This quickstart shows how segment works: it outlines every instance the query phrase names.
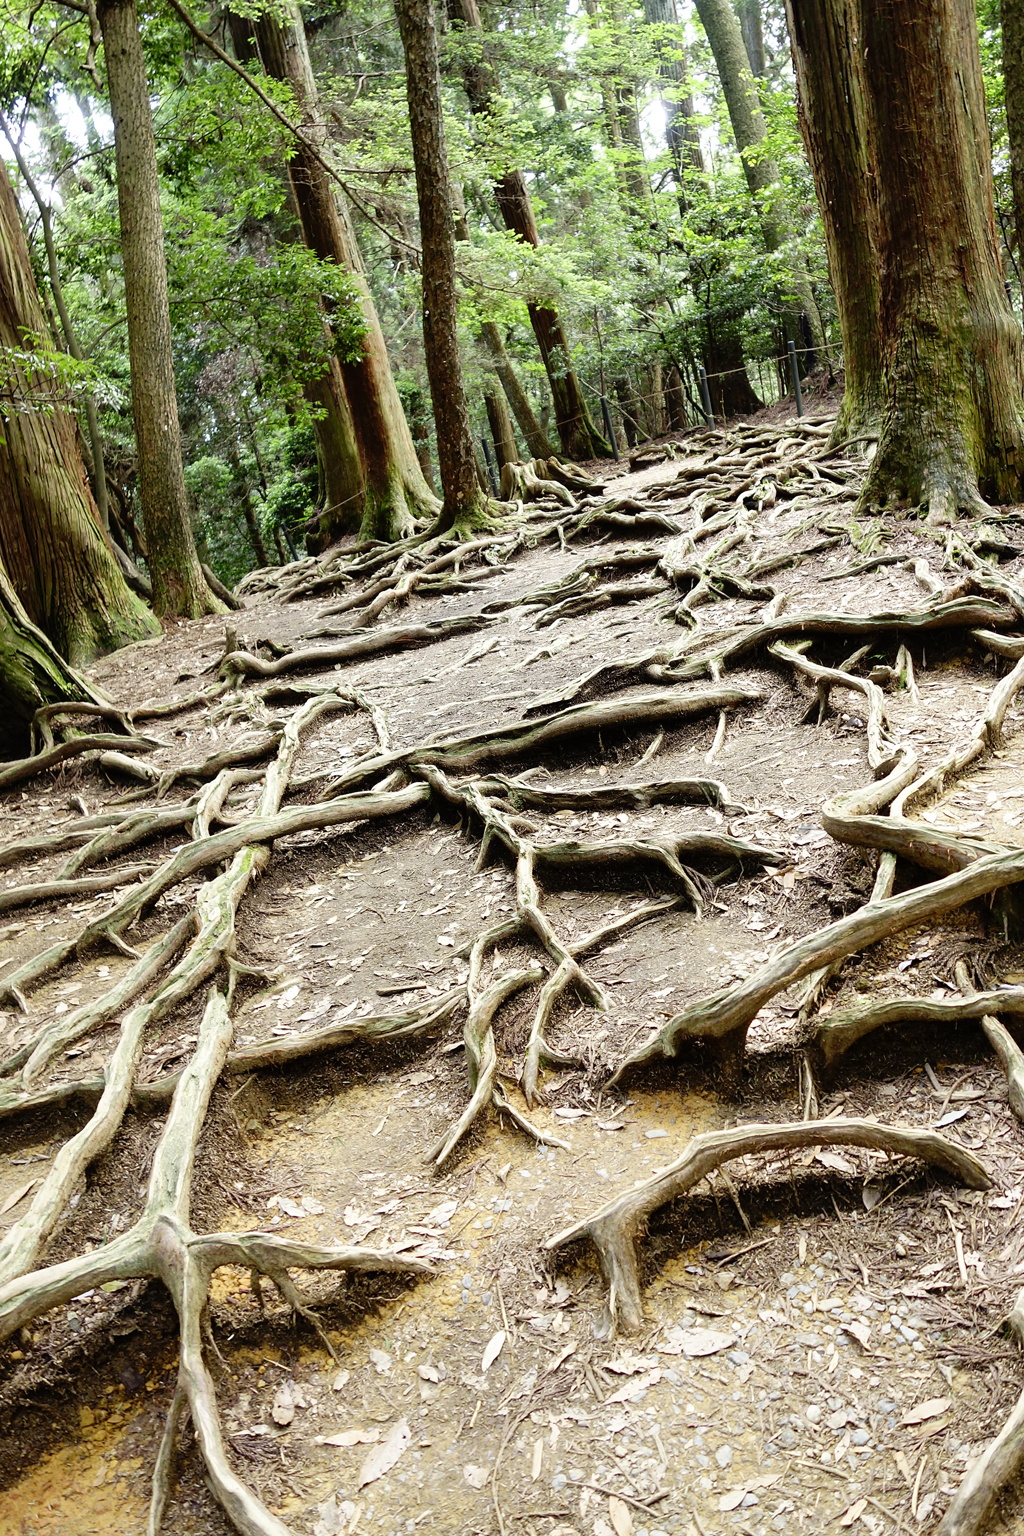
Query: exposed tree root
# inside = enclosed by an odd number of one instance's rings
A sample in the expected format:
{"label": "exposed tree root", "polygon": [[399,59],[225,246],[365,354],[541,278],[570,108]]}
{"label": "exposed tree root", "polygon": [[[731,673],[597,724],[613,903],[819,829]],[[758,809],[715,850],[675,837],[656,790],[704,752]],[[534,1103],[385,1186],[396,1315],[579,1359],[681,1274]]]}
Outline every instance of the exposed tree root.
{"label": "exposed tree root", "polygon": [[814,1041],[817,1062],[822,1073],[831,1073],[845,1054],[856,1044],[880,1028],[901,1024],[920,1025],[924,1033],[933,1025],[944,1026],[974,1020],[982,1021],[993,1012],[1024,1015],[1024,988],[1009,987],[945,1000],[921,997],[903,997],[836,1010],[817,1025]]}
{"label": "exposed tree root", "polygon": [[966,1150],[932,1131],[886,1126],[867,1119],[834,1119],[778,1124],[756,1124],[695,1136],[673,1164],[601,1207],[595,1214],[546,1240],[542,1246],[550,1252],[587,1236],[594,1244],[610,1292],[598,1325],[598,1336],[606,1337],[618,1326],[630,1334],[643,1327],[643,1308],[636,1249],[637,1238],[654,1210],[683,1194],[726,1161],[754,1153],[826,1145],[863,1146],[895,1155],[920,1157],[978,1190],[990,1187],[991,1181],[983,1165]]}
{"label": "exposed tree root", "polygon": [[[196,1150],[213,1089],[223,1067],[232,1034],[227,997],[212,988],[203,1018],[193,1059],[180,1078],[154,1158],[143,1214],[130,1230],[92,1253],[8,1281],[0,1287],[0,1337],[9,1337],[14,1330],[85,1290],[112,1281],[155,1276],[163,1281],[177,1309],[181,1331],[175,1413],[170,1416],[172,1429],[187,1403],[212,1489],[228,1517],[243,1536],[290,1536],[289,1529],[258,1500],[232,1469],[224,1446],[213,1381],[203,1355],[202,1319],[213,1272],[223,1264],[236,1264],[269,1277],[290,1301],[296,1294],[288,1273],[289,1268],[387,1270],[415,1274],[430,1274],[429,1265],[393,1254],[358,1248],[314,1248],[258,1232],[196,1234],[189,1225],[189,1207]],[[166,1435],[155,1473],[151,1530],[156,1529],[167,1494],[171,1457]]]}
{"label": "exposed tree root", "polygon": [[781,949],[775,957],[746,980],[689,1006],[624,1059],[611,1081],[620,1084],[639,1067],[657,1058],[675,1056],[686,1040],[704,1042],[715,1047],[727,1077],[735,1078],[742,1057],[747,1029],[765,1003],[810,972],[924,920],[949,912],[973,900],[1024,880],[1024,849],[981,856],[961,872],[867,906]]}

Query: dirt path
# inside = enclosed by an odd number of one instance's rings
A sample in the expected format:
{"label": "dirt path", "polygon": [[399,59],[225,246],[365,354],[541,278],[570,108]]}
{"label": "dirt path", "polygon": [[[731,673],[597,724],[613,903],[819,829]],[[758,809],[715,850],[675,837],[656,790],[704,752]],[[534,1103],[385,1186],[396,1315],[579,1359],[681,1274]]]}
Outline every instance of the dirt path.
{"label": "dirt path", "polygon": [[[160,746],[132,757],[159,787],[75,756],[6,789],[2,815],[0,1150],[0,1530],[26,1536],[145,1532],[152,1474],[182,1368],[200,1433],[181,1421],[161,1529],[184,1536],[260,1531],[598,1536],[933,1529],[1020,1392],[1018,1348],[999,1328],[1024,1274],[1024,1133],[1008,1102],[1006,1077],[975,1015],[946,1022],[941,1009],[1002,985],[999,1015],[1013,1029],[1024,981],[1011,861],[1024,846],[1024,752],[1010,658],[1024,615],[1014,521],[954,532],[853,516],[859,465],[827,451],[827,422],[692,437],[665,462],[548,508],[455,559],[448,545],[375,569],[318,563],[250,582],[220,685],[225,623],[194,623],[107,659],[93,676]],[[830,1140],[730,1162],[642,1219],[642,1327],[629,1334],[628,1297],[612,1295],[589,1239],[552,1251],[545,1242],[678,1161],[692,1137],[754,1124],[861,1121],[935,1131],[964,1175]],[[847,948],[831,976],[779,986],[723,1033],[709,1012],[865,907],[888,836],[900,839],[894,886],[876,890],[893,931]],[[907,922],[900,914],[942,880],[1001,856],[1011,862],[983,896]],[[97,1121],[103,1070],[133,1101],[111,1110],[87,1175],[61,1176],[62,1147]],[[862,796],[904,766],[908,785],[972,740],[980,746],[891,816]],[[94,817],[163,816],[69,869]],[[909,1015],[846,1048],[838,1023],[904,997]],[[1024,1531],[1020,1496],[1010,1490],[978,1529]],[[826,692],[795,669],[801,656],[860,680]],[[974,730],[996,697],[1004,729]],[[987,1188],[970,1188],[970,1153],[987,1171]],[[293,1285],[320,1321],[295,1316]],[[475,1085],[479,1112],[455,1137]],[[657,1031],[669,1056],[643,1058]]]}

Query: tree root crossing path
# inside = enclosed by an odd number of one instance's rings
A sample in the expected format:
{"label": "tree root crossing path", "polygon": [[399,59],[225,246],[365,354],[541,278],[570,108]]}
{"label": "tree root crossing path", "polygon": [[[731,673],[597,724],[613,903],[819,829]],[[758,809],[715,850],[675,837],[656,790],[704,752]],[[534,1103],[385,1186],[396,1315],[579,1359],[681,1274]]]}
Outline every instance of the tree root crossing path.
{"label": "tree root crossing path", "polygon": [[111,656],[89,678],[99,703],[42,712],[23,759],[1,765],[0,1006],[0,1416],[5,1426],[0,1527],[55,1535],[92,1528],[263,1536],[414,1531],[785,1532],[847,1528],[976,1536],[1021,1521],[1024,1204],[1024,704],[1024,520],[1007,511],[944,528],[856,510],[864,462],[830,446],[828,419],[689,433],[655,465],[604,484],[568,475],[473,543],[431,537],[328,554],[248,576],[229,621],[199,621]]}

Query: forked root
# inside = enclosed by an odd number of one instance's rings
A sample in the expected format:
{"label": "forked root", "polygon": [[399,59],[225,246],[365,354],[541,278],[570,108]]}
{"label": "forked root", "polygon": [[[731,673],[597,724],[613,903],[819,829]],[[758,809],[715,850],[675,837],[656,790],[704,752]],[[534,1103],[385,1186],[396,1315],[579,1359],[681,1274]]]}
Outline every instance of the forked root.
{"label": "forked root", "polygon": [[778,1124],[756,1124],[695,1136],[674,1164],[606,1204],[592,1216],[546,1240],[542,1246],[550,1252],[586,1237],[594,1243],[610,1293],[596,1326],[598,1337],[607,1337],[619,1326],[630,1334],[643,1327],[643,1310],[636,1244],[644,1224],[655,1210],[686,1192],[723,1163],[750,1154],[825,1145],[862,1146],[894,1155],[917,1156],[948,1172],[972,1188],[987,1189],[992,1181],[983,1165],[969,1152],[938,1134],[927,1130],[884,1126],[870,1119],[834,1119]]}

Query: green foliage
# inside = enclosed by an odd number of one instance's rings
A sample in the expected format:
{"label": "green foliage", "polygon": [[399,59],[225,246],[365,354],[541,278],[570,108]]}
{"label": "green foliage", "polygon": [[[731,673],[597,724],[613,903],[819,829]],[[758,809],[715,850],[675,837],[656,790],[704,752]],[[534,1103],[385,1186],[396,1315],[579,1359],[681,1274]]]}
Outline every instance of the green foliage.
{"label": "green foliage", "polygon": [[[766,254],[706,40],[696,20],[648,23],[642,0],[483,0],[483,32],[447,27],[442,38],[446,126],[452,168],[465,200],[465,238],[459,245],[461,336],[476,433],[486,431],[481,392],[494,384],[490,355],[479,339],[481,321],[494,320],[541,423],[550,422],[550,399],[528,316],[529,303],[557,307],[570,337],[573,364],[591,401],[626,390],[646,431],[664,428],[650,400],[658,369],[676,365],[692,400],[697,400],[696,371],[723,324],[738,332],[756,386],[774,399],[781,312],[793,303],[793,268],[806,272],[827,329],[835,327],[816,203],[799,136],[782,4],[763,3],[768,69],[758,85],[769,133],[761,153],[779,168],[773,197],[792,233],[782,251]],[[278,524],[297,542],[320,497],[310,406],[302,393],[332,355],[357,356],[366,324],[354,282],[303,246],[289,200],[287,169],[295,140],[235,74],[206,54],[168,10],[149,5],[141,15],[161,169],[180,416],[198,532],[222,578],[234,581],[256,558],[243,513],[251,507],[271,543]],[[104,91],[102,49],[93,60],[85,18],[46,0],[8,29],[0,62],[0,108],[21,127],[38,178],[52,193],[58,255],[68,306],[90,364],[77,375],[57,352],[61,389],[98,395],[117,498],[131,511],[135,481],[112,132]],[[322,99],[335,135],[331,153],[347,192],[369,282],[416,435],[423,440],[429,398],[423,361],[417,218],[401,53],[391,0],[309,0],[305,13]],[[493,182],[512,169],[525,173],[542,244],[534,251],[508,234],[497,213]],[[471,114],[462,80],[467,64],[489,72],[492,109],[483,117]],[[702,164],[675,161],[666,139],[670,112],[701,144]],[[289,91],[248,63],[280,111],[297,117]],[[47,276],[31,218],[32,252],[43,289]],[[263,0],[241,0],[235,11],[256,16]]]}

